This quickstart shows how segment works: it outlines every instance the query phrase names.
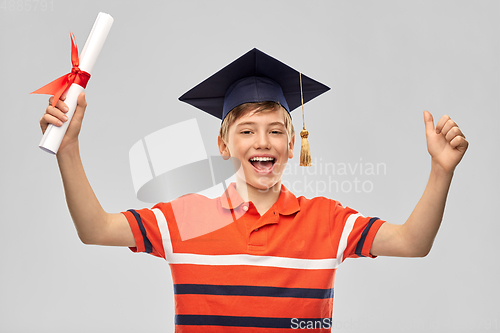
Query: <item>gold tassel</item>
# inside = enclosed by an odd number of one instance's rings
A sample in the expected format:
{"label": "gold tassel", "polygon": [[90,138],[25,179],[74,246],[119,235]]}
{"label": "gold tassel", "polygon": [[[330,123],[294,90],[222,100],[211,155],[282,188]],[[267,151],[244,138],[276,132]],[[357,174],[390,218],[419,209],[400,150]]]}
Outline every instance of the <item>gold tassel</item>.
{"label": "gold tassel", "polygon": [[304,128],[300,133],[301,139],[302,137],[301,143],[300,164],[300,166],[310,166],[312,165],[311,161],[311,157],[309,144],[308,139],[309,132]]}
{"label": "gold tassel", "polygon": [[308,143],[308,138],[309,132],[305,129],[304,110],[303,99],[302,84],[301,73],[299,72],[300,81],[301,99],[302,107],[303,129],[300,133],[301,138],[302,138],[301,142],[300,165],[301,166],[312,166],[309,142]]}

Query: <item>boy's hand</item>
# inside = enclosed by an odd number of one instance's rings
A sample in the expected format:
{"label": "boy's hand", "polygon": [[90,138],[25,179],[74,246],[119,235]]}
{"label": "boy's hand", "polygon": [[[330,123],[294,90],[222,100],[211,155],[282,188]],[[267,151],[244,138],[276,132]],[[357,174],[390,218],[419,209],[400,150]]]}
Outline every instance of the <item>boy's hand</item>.
{"label": "boy's hand", "polygon": [[432,163],[439,165],[446,173],[452,173],[462,158],[468,147],[468,143],[465,136],[457,125],[449,116],[445,115],[440,119],[435,128],[433,118],[430,112],[424,110],[424,118],[426,130],[427,146],[428,151],[432,158]]}
{"label": "boy's hand", "polygon": [[[84,91],[78,97],[76,109],[69,125],[66,133],[61,143],[58,153],[62,151],[67,147],[78,143],[78,137],[81,127],[85,111],[87,105]],[[49,102],[49,106],[46,108],[45,113],[40,120],[40,126],[44,134],[49,124],[59,127],[68,120],[66,114],[68,111],[67,105],[63,102],[66,98],[66,94],[63,94],[55,106],[52,105],[53,97],[50,97]]]}

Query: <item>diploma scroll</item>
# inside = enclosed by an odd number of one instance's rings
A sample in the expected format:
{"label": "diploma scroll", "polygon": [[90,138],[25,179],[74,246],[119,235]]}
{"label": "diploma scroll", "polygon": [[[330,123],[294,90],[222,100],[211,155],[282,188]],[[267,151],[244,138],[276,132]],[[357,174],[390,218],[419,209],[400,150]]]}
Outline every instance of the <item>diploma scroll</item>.
{"label": "diploma scroll", "polygon": [[[93,68],[103,46],[113,22],[113,18],[108,14],[100,12],[97,17],[79,58],[79,69],[90,74]],[[70,110],[66,113],[68,120],[59,127],[49,124],[39,145],[41,149],[52,154],[56,154],[59,148],[73,115],[75,111],[79,94],[84,91],[83,87],[74,82],[68,89],[66,95],[65,103]]]}

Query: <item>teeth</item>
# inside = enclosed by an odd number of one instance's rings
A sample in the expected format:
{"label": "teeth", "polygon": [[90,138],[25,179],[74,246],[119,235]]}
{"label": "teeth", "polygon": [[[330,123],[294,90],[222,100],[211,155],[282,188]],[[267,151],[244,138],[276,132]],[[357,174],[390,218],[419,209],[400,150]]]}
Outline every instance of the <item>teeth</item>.
{"label": "teeth", "polygon": [[251,161],[272,161],[275,159],[271,157],[254,157],[249,160]]}

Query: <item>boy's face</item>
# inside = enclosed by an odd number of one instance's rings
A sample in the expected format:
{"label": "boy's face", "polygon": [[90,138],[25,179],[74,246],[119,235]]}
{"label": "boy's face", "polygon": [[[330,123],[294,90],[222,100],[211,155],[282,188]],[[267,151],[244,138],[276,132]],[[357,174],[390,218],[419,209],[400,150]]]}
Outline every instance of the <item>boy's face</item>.
{"label": "boy's face", "polygon": [[289,141],[288,135],[284,125],[283,114],[281,108],[273,111],[265,111],[254,114],[251,110],[239,118],[229,127],[227,144],[219,136],[218,140],[220,153],[224,157],[230,157],[238,159],[241,163],[241,166],[235,175],[245,181],[249,185],[262,190],[266,190],[280,183],[288,159],[293,157],[294,137]]}

